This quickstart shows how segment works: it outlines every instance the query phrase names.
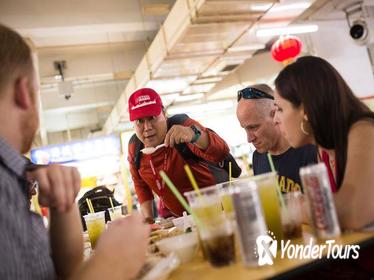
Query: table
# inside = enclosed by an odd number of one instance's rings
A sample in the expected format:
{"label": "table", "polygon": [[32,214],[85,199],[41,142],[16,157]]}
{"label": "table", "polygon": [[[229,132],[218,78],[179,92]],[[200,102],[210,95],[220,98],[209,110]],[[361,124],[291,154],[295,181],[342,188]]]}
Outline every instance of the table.
{"label": "table", "polygon": [[[311,259],[284,259],[276,258],[273,265],[268,265],[256,268],[248,268],[244,267],[238,254],[237,255],[237,262],[233,265],[221,268],[212,268],[209,263],[203,259],[202,255],[198,254],[192,262],[182,265],[170,274],[169,280],[193,280],[197,279],[202,280],[225,280],[229,279],[236,280],[261,279],[279,276],[285,276],[298,270],[306,269],[309,265],[313,265],[322,261],[326,261],[326,252],[323,258],[315,260]],[[360,245],[360,249],[366,246],[370,246],[374,245],[374,232],[345,232],[340,237],[335,239],[337,244],[344,245]],[[299,244],[306,244],[313,236],[309,227],[305,226],[303,229],[303,237],[292,242]],[[319,241],[319,244],[324,243]]]}

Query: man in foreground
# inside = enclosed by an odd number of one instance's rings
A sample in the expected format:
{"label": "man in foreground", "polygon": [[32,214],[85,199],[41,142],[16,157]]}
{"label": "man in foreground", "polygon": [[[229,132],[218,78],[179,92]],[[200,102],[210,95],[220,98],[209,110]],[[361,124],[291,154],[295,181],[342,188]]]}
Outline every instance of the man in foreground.
{"label": "man in foreground", "polygon": [[[0,190],[0,279],[52,279],[56,278],[89,279],[129,279],[135,276],[144,262],[147,241],[148,227],[143,225],[139,216],[134,216],[113,223],[102,236],[92,257],[83,264],[83,247],[82,228],[75,199],[80,187],[80,177],[76,168],[53,165],[38,168],[26,173],[26,161],[21,155],[29,151],[39,124],[38,115],[38,84],[29,46],[17,33],[0,24]],[[30,211],[29,202],[29,180],[37,180],[39,184],[39,201],[41,205],[50,209],[50,228],[48,233],[43,224],[40,216]]]}

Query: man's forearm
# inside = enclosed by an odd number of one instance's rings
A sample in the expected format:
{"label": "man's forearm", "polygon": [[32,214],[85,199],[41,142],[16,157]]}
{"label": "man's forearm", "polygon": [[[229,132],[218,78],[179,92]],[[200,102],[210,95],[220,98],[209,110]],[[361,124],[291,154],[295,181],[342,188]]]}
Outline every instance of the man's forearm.
{"label": "man's forearm", "polygon": [[57,275],[63,278],[69,277],[81,264],[83,260],[83,244],[82,227],[79,213],[77,205],[73,204],[70,209],[70,210],[65,213],[59,213],[54,209],[51,210],[50,225],[50,239],[52,251],[52,257],[54,262]]}
{"label": "man's forearm", "polygon": [[146,220],[147,221],[153,220],[154,216],[153,209],[153,200],[149,200],[144,202],[141,204],[141,210],[142,214]]}

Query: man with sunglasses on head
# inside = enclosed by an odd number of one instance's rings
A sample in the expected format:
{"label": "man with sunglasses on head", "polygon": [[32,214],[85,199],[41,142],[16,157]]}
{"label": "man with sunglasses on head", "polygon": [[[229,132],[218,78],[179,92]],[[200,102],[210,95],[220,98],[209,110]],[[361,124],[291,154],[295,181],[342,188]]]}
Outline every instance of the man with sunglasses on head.
{"label": "man with sunglasses on head", "polygon": [[[141,206],[141,211],[147,222],[152,223],[154,215],[152,205],[155,193],[162,200],[165,205],[175,216],[182,216],[184,209],[160,177],[159,173],[162,169],[170,178],[181,194],[193,189],[184,169],[185,164],[189,165],[199,187],[206,187],[227,180],[221,169],[208,164],[206,162],[220,163],[229,153],[229,148],[225,141],[214,132],[204,127],[199,123],[184,114],[167,117],[159,94],[151,88],[143,88],[134,92],[129,98],[128,105],[130,120],[134,122],[135,132],[129,142],[129,151],[128,158],[130,165],[130,170],[134,184],[135,190]],[[186,159],[186,149],[191,155]]]}
{"label": "man with sunglasses on head", "polygon": [[265,173],[271,171],[267,156],[267,152],[271,154],[274,164],[279,176],[279,185],[282,192],[284,193],[292,191],[302,190],[299,174],[300,167],[317,162],[317,151],[315,146],[311,145],[296,149],[292,148],[282,134],[278,125],[273,120],[276,108],[274,105],[274,92],[267,84],[258,84],[250,86],[238,91],[238,96],[237,117],[241,126],[246,130],[248,142],[253,144],[256,149],[253,155],[253,170],[255,175]]}

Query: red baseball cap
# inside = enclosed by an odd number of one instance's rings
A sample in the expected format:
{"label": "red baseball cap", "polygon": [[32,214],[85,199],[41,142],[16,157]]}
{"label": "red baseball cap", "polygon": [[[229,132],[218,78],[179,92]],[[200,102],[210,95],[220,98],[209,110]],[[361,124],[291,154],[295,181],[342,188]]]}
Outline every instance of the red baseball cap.
{"label": "red baseball cap", "polygon": [[143,118],[153,116],[157,116],[161,113],[163,105],[160,97],[157,92],[150,88],[143,88],[134,92],[130,97],[128,101],[128,109],[131,122],[132,121]]}

